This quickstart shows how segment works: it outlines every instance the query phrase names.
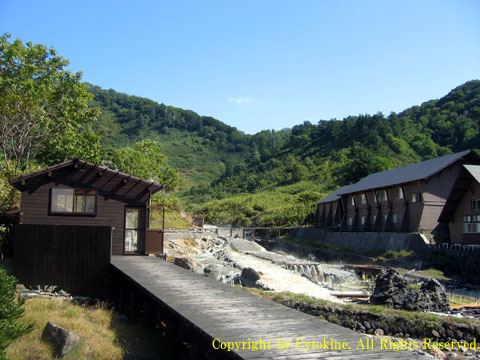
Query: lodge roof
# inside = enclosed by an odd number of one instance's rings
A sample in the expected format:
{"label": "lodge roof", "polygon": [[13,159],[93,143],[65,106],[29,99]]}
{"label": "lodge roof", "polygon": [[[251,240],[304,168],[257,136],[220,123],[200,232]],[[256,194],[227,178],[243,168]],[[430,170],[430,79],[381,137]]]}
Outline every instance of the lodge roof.
{"label": "lodge roof", "polygon": [[366,191],[367,190],[378,189],[419,180],[425,180],[459,160],[470,154],[480,160],[480,157],[470,150],[460,152],[433,159],[420,162],[372,174],[351,185],[341,187],[317,203],[323,203],[338,200],[342,195]]}
{"label": "lodge roof", "polygon": [[164,186],[154,181],[145,180],[107,167],[96,165],[80,159],[73,159],[34,172],[14,178],[9,180],[10,185],[22,191],[26,188],[24,186],[27,181],[69,166],[74,166],[81,168],[95,171],[102,174],[105,173],[109,174],[124,180],[125,184],[132,183],[138,185],[140,184],[146,186],[153,194],[163,188]]}

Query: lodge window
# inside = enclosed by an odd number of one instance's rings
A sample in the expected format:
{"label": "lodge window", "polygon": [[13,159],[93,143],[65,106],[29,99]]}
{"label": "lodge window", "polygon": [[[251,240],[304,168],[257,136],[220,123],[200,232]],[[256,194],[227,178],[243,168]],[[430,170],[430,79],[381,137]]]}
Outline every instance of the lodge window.
{"label": "lodge window", "polygon": [[366,218],[365,216],[361,216],[360,219],[360,225],[362,225],[362,226],[366,224]]}
{"label": "lodge window", "polygon": [[474,212],[480,211],[480,199],[476,199],[478,200],[472,200],[472,211],[476,211]]}
{"label": "lodge window", "polygon": [[347,219],[347,226],[352,226],[353,224],[353,219],[354,218],[350,217],[348,218]]}
{"label": "lodge window", "polygon": [[87,215],[96,215],[96,190],[73,189],[57,188],[52,188],[51,191],[50,214],[64,214]]}
{"label": "lodge window", "polygon": [[480,215],[466,215],[468,216],[463,216],[462,231],[464,233],[480,233]]}
{"label": "lodge window", "polygon": [[396,189],[395,187],[395,199],[402,199],[404,198],[403,193],[403,191],[401,187],[397,187]]}
{"label": "lodge window", "polygon": [[386,190],[382,190],[377,193],[378,199],[381,202],[387,201],[387,195]]}
{"label": "lodge window", "polygon": [[402,214],[393,214],[392,218],[392,222],[395,224],[398,224],[402,222]]}
{"label": "lodge window", "polygon": [[349,204],[352,206],[356,205],[355,204],[354,200],[354,196],[350,196],[349,199]]}
{"label": "lodge window", "polygon": [[366,196],[363,192],[361,195],[360,193],[360,203],[362,204],[366,204]]}
{"label": "lodge window", "polygon": [[419,193],[412,193],[411,196],[411,202],[414,203],[421,202],[421,194]]}
{"label": "lodge window", "polygon": [[377,217],[376,215],[372,215],[370,219],[370,223],[371,225],[375,225]]}
{"label": "lodge window", "polygon": [[382,225],[386,225],[387,221],[388,215],[381,215],[381,221]]}

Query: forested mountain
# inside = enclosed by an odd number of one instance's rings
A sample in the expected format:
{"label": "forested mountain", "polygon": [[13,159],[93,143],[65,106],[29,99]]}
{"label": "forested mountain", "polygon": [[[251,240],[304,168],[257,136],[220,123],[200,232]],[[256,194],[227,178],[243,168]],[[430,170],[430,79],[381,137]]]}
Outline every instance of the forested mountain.
{"label": "forested mountain", "polygon": [[[419,106],[412,107],[398,114],[392,113],[387,117],[382,114],[351,116],[341,120],[320,121],[317,125],[307,122],[293,127],[287,138],[275,155],[264,154],[260,151],[258,156],[250,157],[245,163],[236,165],[233,169],[227,167],[226,172],[215,182],[209,192],[219,197],[236,192],[249,192],[309,180],[323,185],[325,190],[354,182],[370,173],[440,156],[469,148],[480,149],[479,127],[480,123],[480,80],[468,82],[456,88],[443,98],[426,102]],[[207,190],[194,188],[191,193],[195,194]]]}
{"label": "forested mountain", "polygon": [[208,116],[201,116],[194,112],[157,103],[149,99],[128,95],[111,90],[104,90],[97,86],[90,86],[89,90],[94,96],[94,100],[91,105],[101,109],[101,114],[95,125],[96,129],[103,135],[104,139],[103,145],[107,150],[130,145],[139,140],[147,138],[159,141],[162,145],[171,165],[180,169],[182,175],[181,180],[181,188],[188,188],[192,185],[206,185],[224,173],[227,167],[237,163],[244,163],[251,154],[257,152],[259,148],[266,154],[271,154],[289,134],[288,130],[280,132],[265,131],[253,136],[246,135],[235,128],[227,125],[220,121]]}
{"label": "forested mountain", "polygon": [[[162,145],[171,165],[180,169],[182,182],[180,195],[191,210],[204,215],[212,221],[233,221],[238,223],[273,224],[292,224],[309,216],[305,206],[336,187],[354,182],[371,173],[471,148],[480,150],[480,80],[474,80],[461,85],[439,100],[432,100],[399,113],[350,116],[342,120],[320,120],[317,125],[307,122],[279,132],[266,130],[253,135],[247,135],[213,118],[198,115],[192,111],[176,108],[145,99],[91,86],[89,91],[96,96],[92,105],[101,107],[101,114],[95,126],[105,136],[104,145],[107,149],[128,145],[145,138],[157,139]],[[259,194],[258,198],[246,198],[243,194]],[[281,214],[277,212],[280,204],[285,204]],[[297,217],[300,203],[303,213]],[[275,204],[275,211],[269,208],[269,204]]]}

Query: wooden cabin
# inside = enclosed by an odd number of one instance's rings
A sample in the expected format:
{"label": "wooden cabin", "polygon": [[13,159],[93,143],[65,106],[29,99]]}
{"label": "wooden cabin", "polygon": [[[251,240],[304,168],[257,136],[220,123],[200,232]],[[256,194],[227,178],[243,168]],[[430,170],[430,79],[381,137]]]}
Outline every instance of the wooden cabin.
{"label": "wooden cabin", "polygon": [[156,253],[163,251],[163,238],[155,237],[158,232],[149,232],[150,201],[152,194],[162,189],[162,185],[155,182],[142,179],[114,170],[77,159],[68,161],[19,177],[10,180],[10,184],[21,191],[21,203],[20,224],[55,225],[107,226],[112,228],[111,245],[111,254],[116,255]]}
{"label": "wooden cabin", "polygon": [[480,164],[480,157],[470,150],[461,152],[385,171],[372,174],[354,184],[341,187],[317,203],[317,208],[314,222],[317,227],[344,231],[429,232],[441,229],[442,225],[439,221],[439,217],[456,179],[464,164]]}
{"label": "wooden cabin", "polygon": [[440,222],[448,223],[451,244],[480,244],[480,166],[474,165],[464,165],[457,178],[449,195],[443,210],[439,218]]}

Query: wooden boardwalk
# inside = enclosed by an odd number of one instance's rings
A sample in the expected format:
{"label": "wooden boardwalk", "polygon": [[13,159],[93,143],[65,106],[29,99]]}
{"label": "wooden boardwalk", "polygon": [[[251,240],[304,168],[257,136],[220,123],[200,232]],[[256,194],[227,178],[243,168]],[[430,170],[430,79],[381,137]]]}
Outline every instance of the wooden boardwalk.
{"label": "wooden boardwalk", "polygon": [[[155,257],[137,256],[112,256],[111,262],[114,267],[160,301],[175,314],[209,340],[208,347],[212,348],[214,338],[216,347],[222,342],[245,342],[245,348],[235,349],[229,352],[223,350],[223,356],[240,359],[410,359],[421,358],[418,354],[408,351],[397,351],[382,349],[379,339],[366,335],[359,334],[351,330],[286,307],[268,300],[260,298],[241,290],[184,269]],[[324,338],[327,343],[334,341],[347,343],[346,349],[324,349]],[[313,340],[322,344],[322,349],[306,349],[306,344],[299,339],[309,342]],[[258,342],[262,339],[265,349],[252,350],[248,348],[248,343]],[[279,349],[278,342],[289,343],[288,349]],[[368,345],[372,347],[373,340],[373,349],[365,349]],[[266,348],[270,340],[270,349]]]}

